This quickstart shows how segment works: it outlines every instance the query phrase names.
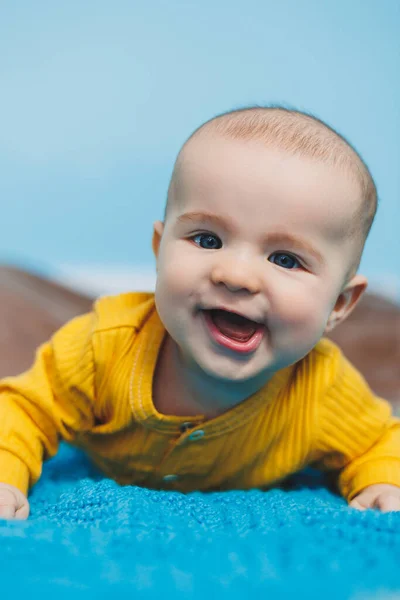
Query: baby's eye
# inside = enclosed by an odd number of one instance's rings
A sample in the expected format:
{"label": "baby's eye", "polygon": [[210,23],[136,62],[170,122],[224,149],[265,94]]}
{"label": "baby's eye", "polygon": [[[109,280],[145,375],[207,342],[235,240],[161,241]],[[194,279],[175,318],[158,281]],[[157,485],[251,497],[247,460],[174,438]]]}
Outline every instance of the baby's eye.
{"label": "baby's eye", "polygon": [[275,253],[270,256],[269,261],[273,256],[277,257],[277,260],[270,260],[275,264],[282,267],[290,270],[294,268],[298,268],[302,266],[299,261],[293,256],[289,254],[285,253]]}
{"label": "baby's eye", "polygon": [[207,249],[219,249],[222,247],[222,243],[219,237],[213,234],[205,233],[199,233],[191,238],[194,242],[202,248]]}

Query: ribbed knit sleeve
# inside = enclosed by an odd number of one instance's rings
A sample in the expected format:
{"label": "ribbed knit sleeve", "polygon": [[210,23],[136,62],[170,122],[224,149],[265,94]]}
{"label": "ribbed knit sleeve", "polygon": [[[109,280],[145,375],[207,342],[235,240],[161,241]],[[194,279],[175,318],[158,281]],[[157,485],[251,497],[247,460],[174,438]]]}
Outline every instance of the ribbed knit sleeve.
{"label": "ribbed knit sleeve", "polygon": [[94,384],[94,363],[92,345],[94,314],[87,314],[72,320],[55,334],[50,342],[43,344],[37,351],[35,361],[31,369],[16,377],[10,377],[0,381],[0,481],[14,485],[26,494],[28,490],[40,477],[43,461],[55,455],[60,437],[71,441],[77,432],[91,429],[94,420],[92,407],[95,395]]}
{"label": "ribbed knit sleeve", "polygon": [[391,407],[388,402],[375,396],[362,376],[337,349],[333,354],[329,366],[331,384],[327,388],[326,395],[318,399],[317,430],[317,450],[322,457],[315,466],[324,470],[331,469],[339,469],[338,486],[343,496],[349,501],[367,486],[379,483],[386,483],[400,486],[400,420],[392,416]]}

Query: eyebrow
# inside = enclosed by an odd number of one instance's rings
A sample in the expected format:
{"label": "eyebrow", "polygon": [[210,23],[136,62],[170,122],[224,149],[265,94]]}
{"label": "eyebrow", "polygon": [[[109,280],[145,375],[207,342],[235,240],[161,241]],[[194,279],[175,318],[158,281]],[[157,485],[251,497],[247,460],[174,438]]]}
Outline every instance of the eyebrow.
{"label": "eyebrow", "polygon": [[[278,231],[273,233],[267,234],[265,240],[266,244],[287,243],[295,246],[313,256],[322,264],[326,263],[321,253],[309,242],[305,239],[284,231]],[[235,226],[233,222],[229,217],[225,218],[212,213],[198,212],[188,212],[177,217],[177,223],[181,224],[194,223],[211,223],[224,229],[230,233],[235,233]]]}

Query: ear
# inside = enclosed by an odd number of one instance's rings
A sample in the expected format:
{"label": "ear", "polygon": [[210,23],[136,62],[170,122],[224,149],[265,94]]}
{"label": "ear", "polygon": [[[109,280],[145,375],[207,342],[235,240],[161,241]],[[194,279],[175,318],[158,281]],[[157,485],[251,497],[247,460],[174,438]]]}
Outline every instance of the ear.
{"label": "ear", "polygon": [[325,334],[331,331],[347,318],[354,309],[361,298],[367,287],[368,283],[367,278],[361,275],[355,275],[345,286],[342,290],[336,301],[335,305],[330,315],[325,330]]}
{"label": "ear", "polygon": [[160,243],[164,228],[164,223],[160,221],[156,221],[153,225],[153,229],[152,246],[153,252],[157,260],[159,249]]}

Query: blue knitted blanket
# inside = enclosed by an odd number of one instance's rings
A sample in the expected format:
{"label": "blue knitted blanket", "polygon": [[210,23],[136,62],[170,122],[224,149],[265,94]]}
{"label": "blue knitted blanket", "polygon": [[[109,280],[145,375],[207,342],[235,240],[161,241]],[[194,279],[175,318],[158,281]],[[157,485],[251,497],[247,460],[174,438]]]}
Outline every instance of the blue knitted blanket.
{"label": "blue knitted blanket", "polygon": [[400,513],[359,512],[351,508],[327,486],[326,478],[309,470],[293,477],[283,489],[184,494],[120,486],[96,472],[80,452],[62,444],[59,454],[45,465],[43,476],[31,495],[31,516],[27,522],[0,522],[0,598],[105,599],[115,598],[166,599],[287,599],[360,600],[400,598]]}

